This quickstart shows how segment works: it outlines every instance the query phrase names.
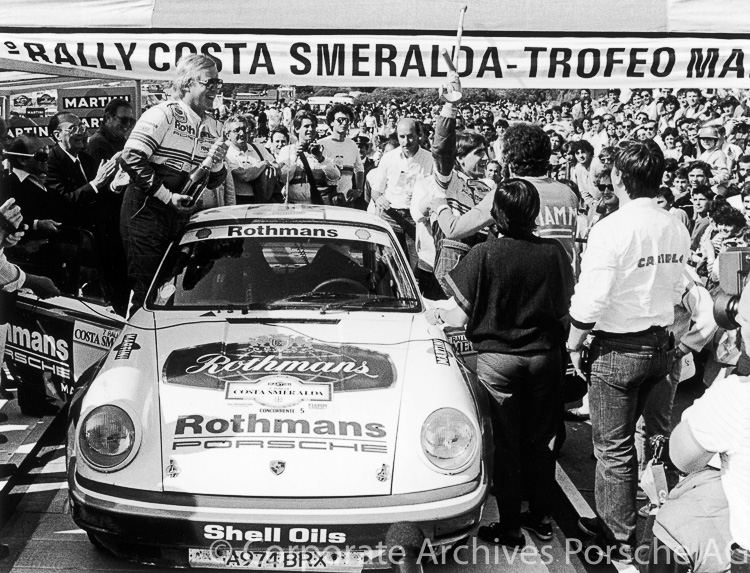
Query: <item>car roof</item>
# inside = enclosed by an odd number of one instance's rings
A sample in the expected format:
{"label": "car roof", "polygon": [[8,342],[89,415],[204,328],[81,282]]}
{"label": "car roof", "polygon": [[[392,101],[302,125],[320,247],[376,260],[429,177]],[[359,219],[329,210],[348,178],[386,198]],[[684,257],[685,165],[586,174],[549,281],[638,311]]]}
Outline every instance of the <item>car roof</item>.
{"label": "car roof", "polygon": [[191,219],[191,223],[210,223],[216,221],[224,221],[229,218],[239,221],[245,220],[248,222],[260,219],[287,219],[294,220],[305,219],[318,222],[327,222],[358,223],[372,225],[390,232],[390,226],[381,218],[360,210],[351,208],[319,205],[295,204],[263,204],[259,205],[241,205],[212,208],[195,214]]}

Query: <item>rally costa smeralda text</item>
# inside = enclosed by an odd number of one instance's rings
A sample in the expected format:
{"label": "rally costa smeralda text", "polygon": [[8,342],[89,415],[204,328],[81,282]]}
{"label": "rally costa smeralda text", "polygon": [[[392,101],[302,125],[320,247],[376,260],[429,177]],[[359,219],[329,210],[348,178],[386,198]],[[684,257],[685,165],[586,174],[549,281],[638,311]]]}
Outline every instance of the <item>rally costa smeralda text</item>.
{"label": "rally costa smeralda text", "polygon": [[[238,34],[203,35],[196,38],[166,34],[156,40],[149,37],[116,41],[106,34],[91,34],[79,40],[57,34],[41,34],[36,36],[2,35],[0,44],[3,57],[32,62],[99,70],[106,73],[144,79],[159,78],[165,73],[171,74],[179,58],[189,53],[203,53],[216,58],[219,71],[227,81],[244,81],[249,78],[270,83],[310,81],[314,83],[340,83],[345,77],[363,85],[397,85],[401,83],[418,86],[421,80],[447,77],[447,67],[441,55],[442,48],[451,48],[452,41],[438,36],[343,36],[332,39],[323,35],[299,38],[272,35],[255,38]],[[644,38],[511,38],[469,37],[461,48],[460,73],[468,86],[497,86],[497,79],[507,83],[522,82],[525,88],[546,80],[633,80],[669,82],[723,79],[726,85],[746,78],[750,72],[745,69],[744,50],[736,40],[715,40],[679,38],[660,40]]]}

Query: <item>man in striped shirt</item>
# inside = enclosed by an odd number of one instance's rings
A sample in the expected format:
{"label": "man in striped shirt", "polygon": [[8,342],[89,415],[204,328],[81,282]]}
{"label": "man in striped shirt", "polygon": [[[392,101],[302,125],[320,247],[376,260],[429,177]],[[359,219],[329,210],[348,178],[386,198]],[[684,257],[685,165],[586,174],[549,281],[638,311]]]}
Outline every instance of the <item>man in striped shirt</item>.
{"label": "man in striped shirt", "polygon": [[[578,199],[569,187],[547,176],[551,151],[551,144],[548,136],[540,127],[532,124],[518,123],[508,128],[502,135],[502,163],[508,167],[511,176],[525,179],[534,185],[540,196],[540,213],[536,221],[537,226],[536,234],[541,237],[558,239],[562,244],[576,269],[577,256],[575,245]],[[439,202],[434,203],[432,207],[437,216],[440,227],[444,229],[448,238],[458,239],[472,234],[494,222],[490,213],[495,193],[489,193],[482,201],[472,208],[459,215],[446,208],[441,208]]]}

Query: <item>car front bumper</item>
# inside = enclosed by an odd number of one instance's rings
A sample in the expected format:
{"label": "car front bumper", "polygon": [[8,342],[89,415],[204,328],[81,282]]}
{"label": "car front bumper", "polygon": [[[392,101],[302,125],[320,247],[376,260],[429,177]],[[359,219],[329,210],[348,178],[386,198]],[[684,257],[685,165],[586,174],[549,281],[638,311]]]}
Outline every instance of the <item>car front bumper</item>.
{"label": "car front bumper", "polygon": [[[71,502],[74,521],[99,543],[119,557],[127,560],[162,566],[189,567],[189,549],[211,549],[222,546],[236,550],[259,551],[309,547],[359,551],[375,557],[394,543],[389,531],[394,524],[407,522],[416,525],[435,552],[440,552],[469,535],[478,524],[489,489],[485,471],[473,482],[432,491],[381,497],[288,499],[284,498],[241,498],[225,496],[179,494],[147,491],[102,484],[79,476],[73,462],[68,469]],[[365,561],[365,568],[391,567],[389,562],[372,558]]]}

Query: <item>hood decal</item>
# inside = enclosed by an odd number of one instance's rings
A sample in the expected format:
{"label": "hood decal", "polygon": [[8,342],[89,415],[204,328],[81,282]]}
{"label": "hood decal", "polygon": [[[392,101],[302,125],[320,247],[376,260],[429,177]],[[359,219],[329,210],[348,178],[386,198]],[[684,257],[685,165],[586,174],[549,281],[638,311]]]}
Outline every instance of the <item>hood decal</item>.
{"label": "hood decal", "polygon": [[175,350],[167,357],[163,369],[163,381],[170,384],[232,391],[240,386],[253,385],[270,376],[287,375],[288,379],[292,376],[304,384],[316,385],[315,388],[325,392],[325,385],[332,384],[335,392],[390,388],[396,381],[395,367],[389,355],[353,346],[324,344],[303,336],[275,334],[254,337],[243,343],[228,343],[216,342]]}

